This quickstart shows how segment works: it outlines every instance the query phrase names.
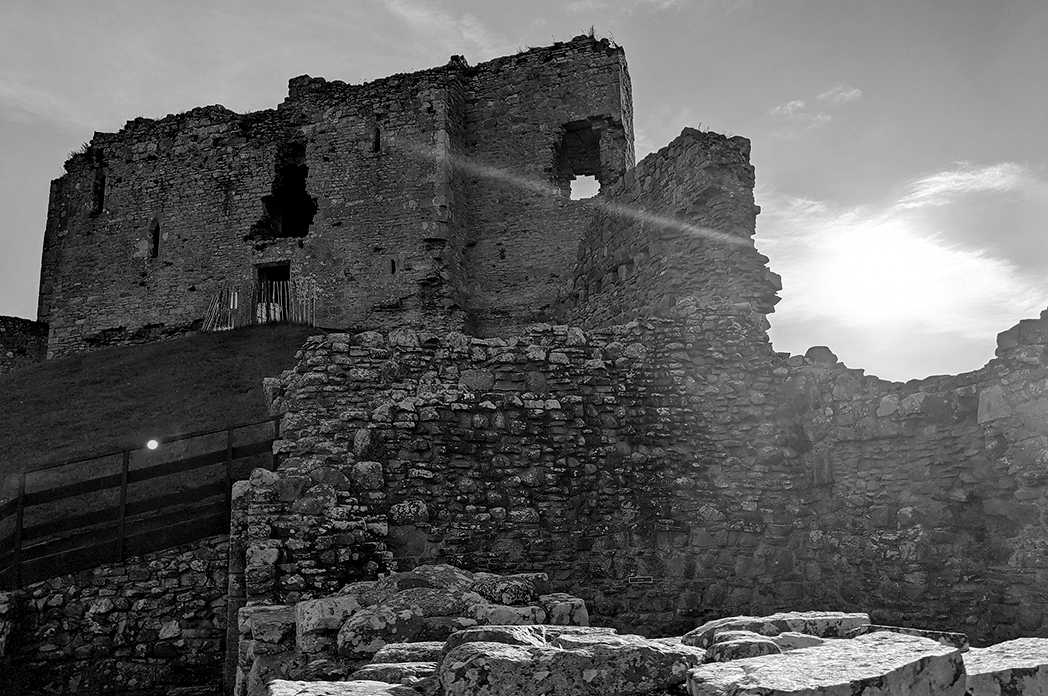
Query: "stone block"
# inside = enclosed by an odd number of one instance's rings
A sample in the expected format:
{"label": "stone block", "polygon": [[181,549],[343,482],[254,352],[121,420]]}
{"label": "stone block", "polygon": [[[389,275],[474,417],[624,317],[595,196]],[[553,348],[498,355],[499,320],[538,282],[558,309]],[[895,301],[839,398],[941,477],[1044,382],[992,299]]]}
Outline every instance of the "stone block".
{"label": "stone block", "polygon": [[683,636],[682,641],[685,645],[706,648],[713,644],[715,635],[723,630],[745,630],[754,632],[764,636],[774,636],[786,631],[803,633],[820,637],[842,637],[850,631],[870,623],[869,615],[862,613],[819,612],[784,612],[763,617],[741,616],[723,618],[708,622]]}
{"label": "stone block", "polygon": [[891,626],[868,624],[849,631],[844,637],[851,638],[879,631],[887,631],[927,638],[948,646],[955,647],[966,653],[969,649],[969,643],[968,636],[962,633],[937,631],[895,626]]}
{"label": "stone block", "polygon": [[266,696],[419,696],[419,692],[407,686],[367,680],[355,681],[322,682],[289,681],[277,679],[270,682],[265,692]]}
{"label": "stone block", "polygon": [[547,615],[541,606],[524,606],[518,607],[488,604],[476,604],[468,608],[468,615],[482,625],[517,625],[540,624],[544,623]]}
{"label": "stone block", "polygon": [[373,655],[373,663],[429,662],[434,662],[438,661],[444,647],[444,641],[425,641],[421,642],[387,644]]}
{"label": "stone block", "polygon": [[[296,645],[301,652],[317,652],[333,642],[334,634],[339,630],[346,619],[362,607],[355,596],[338,596],[319,599],[303,601],[296,604]],[[317,634],[330,633],[327,637]]]}
{"label": "stone block", "polygon": [[984,648],[972,648],[962,656],[967,674],[967,696],[1048,696],[1048,638],[1020,638]]}
{"label": "stone block", "polygon": [[965,692],[965,673],[960,651],[927,639],[888,632],[878,632],[848,640],[831,640],[822,645],[738,661],[706,664],[688,671],[687,684],[689,696],[783,696],[787,694],[808,693],[823,696],[844,696],[921,695],[962,696]]}
{"label": "stone block", "polygon": [[350,675],[349,680],[369,680],[394,684],[403,683],[407,680],[419,679],[436,674],[436,661],[383,663],[373,661],[373,662]]}
{"label": "stone block", "polygon": [[538,602],[546,614],[546,622],[553,625],[566,625],[589,626],[589,614],[584,600],[565,593],[554,593],[540,596]]}
{"label": "stone block", "polygon": [[687,646],[651,641],[638,636],[621,636],[608,634],[562,635],[557,646],[514,645],[498,642],[470,642],[462,644],[447,652],[439,667],[439,675],[445,696],[502,696],[506,694],[562,696],[574,696],[615,694],[621,696],[666,690],[684,682],[689,667],[701,664],[705,652]]}
{"label": "stone block", "polygon": [[360,659],[368,659],[385,645],[391,643],[410,642],[420,634],[424,626],[421,612],[415,608],[394,609],[386,606],[375,606],[358,611],[345,622],[339,631],[336,641],[338,653],[343,656]]}

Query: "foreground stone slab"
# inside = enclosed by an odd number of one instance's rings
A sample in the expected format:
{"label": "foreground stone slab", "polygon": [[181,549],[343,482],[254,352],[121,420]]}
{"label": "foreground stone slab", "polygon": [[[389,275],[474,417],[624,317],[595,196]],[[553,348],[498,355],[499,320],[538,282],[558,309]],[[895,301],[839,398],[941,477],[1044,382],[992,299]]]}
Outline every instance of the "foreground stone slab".
{"label": "foreground stone slab", "polygon": [[1048,696],[1048,638],[1021,638],[984,648],[971,648],[963,657],[967,675],[967,695],[974,696]]}
{"label": "foreground stone slab", "polygon": [[784,612],[762,617],[742,616],[728,617],[708,622],[688,633],[682,637],[682,644],[705,648],[713,644],[715,635],[721,631],[732,630],[743,630],[750,631],[766,636],[775,636],[784,632],[795,632],[822,637],[839,638],[864,625],[870,624],[870,617],[864,613],[820,612]]}
{"label": "foreground stone slab", "polygon": [[724,663],[713,663],[695,667],[688,672],[688,693],[693,696],[775,696],[800,693],[827,696],[962,696],[965,692],[965,669],[960,650],[928,639],[889,632],[878,632],[848,640],[829,640],[823,645],[789,651],[784,653]]}
{"label": "foreground stone slab", "polygon": [[410,687],[374,681],[314,682],[275,680],[268,685],[268,696],[419,696],[418,692]]}
{"label": "foreground stone slab", "polygon": [[546,647],[550,645],[561,647],[559,640],[562,636],[572,636],[576,635],[589,636],[616,635],[616,629],[600,627],[548,626],[516,625],[494,625],[464,629],[449,636],[442,649],[442,654],[446,655],[458,646],[471,642],[503,643],[512,645],[538,647]]}
{"label": "foreground stone slab", "polygon": [[361,668],[349,676],[350,680],[369,680],[396,684],[405,683],[409,680],[419,679],[434,675],[436,671],[436,662],[400,662],[398,663],[373,663]]}
{"label": "foreground stone slab", "polygon": [[703,650],[644,639],[640,636],[603,634],[561,635],[557,640],[558,646],[539,647],[487,642],[467,642],[446,653],[439,669],[440,682],[446,696],[597,696],[641,694],[672,687],[683,682],[689,667],[701,664],[705,656]]}
{"label": "foreground stone slab", "polygon": [[431,662],[439,660],[445,643],[434,641],[421,642],[388,644],[374,654],[373,663]]}
{"label": "foreground stone slab", "polygon": [[969,651],[969,640],[967,635],[963,633],[938,631],[905,627],[869,624],[871,625],[862,626],[849,632],[844,637],[851,638],[878,631],[887,631],[927,638],[949,646],[955,647],[964,652]]}

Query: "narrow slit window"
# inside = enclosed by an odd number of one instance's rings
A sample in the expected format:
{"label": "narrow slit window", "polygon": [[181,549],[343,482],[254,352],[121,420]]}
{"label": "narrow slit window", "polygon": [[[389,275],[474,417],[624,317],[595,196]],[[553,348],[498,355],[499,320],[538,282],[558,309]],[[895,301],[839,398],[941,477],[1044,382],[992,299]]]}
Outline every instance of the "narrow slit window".
{"label": "narrow slit window", "polygon": [[150,258],[158,258],[160,249],[161,235],[161,228],[159,222],[154,218],[150,224]]}
{"label": "narrow slit window", "polygon": [[390,274],[392,275],[396,274],[397,270],[397,264],[395,259],[390,259]]}
{"label": "narrow slit window", "polygon": [[376,125],[372,127],[370,138],[370,150],[373,154],[381,151],[381,135],[379,127]]}

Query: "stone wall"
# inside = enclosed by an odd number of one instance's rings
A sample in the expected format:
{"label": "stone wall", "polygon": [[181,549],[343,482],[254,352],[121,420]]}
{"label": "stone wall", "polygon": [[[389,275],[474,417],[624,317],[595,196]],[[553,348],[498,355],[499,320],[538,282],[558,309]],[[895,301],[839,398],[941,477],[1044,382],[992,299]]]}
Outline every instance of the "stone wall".
{"label": "stone wall", "polygon": [[749,162],[750,144],[746,139],[686,128],[672,143],[647,157],[619,181],[603,190],[593,207],[597,211],[578,247],[573,286],[561,301],[560,316],[567,321],[587,328],[625,322],[639,316],[670,316],[677,301],[688,298],[701,304],[748,303],[754,313],[766,314],[772,311],[781,285],[778,276],[767,269],[767,258],[757,252],[752,239],[759,208],[753,202],[754,171]]}
{"label": "stone wall", "polygon": [[35,364],[43,360],[46,352],[47,332],[47,325],[42,323],[16,317],[0,316],[0,374]]}
{"label": "stone wall", "polygon": [[[15,595],[19,614],[7,643],[9,666],[0,673],[0,692],[27,696],[61,694],[147,694],[176,689],[187,696],[217,696],[221,691],[223,652],[226,624],[228,537],[222,536],[128,560],[124,565],[106,565],[90,571],[60,576],[27,586]],[[0,636],[5,616],[0,608]]]}
{"label": "stone wall", "polygon": [[[320,553],[296,541],[312,533],[311,518],[280,513],[281,532],[270,533],[271,512],[257,505],[248,526],[261,534],[256,544],[277,550],[254,571],[270,580],[252,598],[284,603],[322,594],[370,569],[440,562],[501,573],[543,565],[557,585],[585,599],[596,622],[647,632],[672,632],[713,616],[803,608],[871,611],[875,621],[942,629],[963,626],[977,644],[1048,632],[1043,615],[1048,545],[1044,463],[1048,450],[1043,394],[1048,390],[1048,319],[1025,323],[1002,335],[998,358],[977,372],[897,385],[840,365],[827,349],[812,349],[807,357],[773,353],[760,319],[745,302],[715,308],[685,299],[676,305],[677,316],[587,331],[567,326],[537,325],[517,339],[475,338],[401,331],[311,338],[295,371],[285,375],[277,405],[285,409],[285,467],[261,488],[286,491],[282,511],[305,507],[371,535],[328,536]],[[334,496],[318,482],[337,479]]]}
{"label": "stone wall", "polygon": [[467,161],[460,168],[468,183],[467,213],[471,231],[468,259],[470,289],[469,304],[477,335],[509,336],[529,322],[549,320],[557,299],[570,287],[580,240],[593,211],[582,202],[568,199],[570,180],[578,175],[592,175],[608,187],[634,165],[630,84],[623,50],[607,42],[580,37],[571,42],[502,58],[477,66],[470,88],[473,107],[467,114]]}
{"label": "stone wall", "polygon": [[388,329],[401,325],[442,329],[471,329],[470,309],[486,331],[548,313],[569,283],[578,241],[589,215],[556,187],[577,174],[595,173],[609,183],[633,164],[628,79],[622,49],[586,36],[474,66],[456,55],[446,66],[357,85],[303,76],[290,80],[288,97],[275,109],[240,115],[216,104],[156,120],[137,118],[116,133],[96,133],[86,149],[66,162],[66,174],[53,182],[44,245],[38,315],[50,325],[49,352],[53,357],[99,345],[149,340],[198,327],[222,289],[239,288],[238,307],[258,278],[287,278],[297,292],[317,298],[316,324],[326,327]]}

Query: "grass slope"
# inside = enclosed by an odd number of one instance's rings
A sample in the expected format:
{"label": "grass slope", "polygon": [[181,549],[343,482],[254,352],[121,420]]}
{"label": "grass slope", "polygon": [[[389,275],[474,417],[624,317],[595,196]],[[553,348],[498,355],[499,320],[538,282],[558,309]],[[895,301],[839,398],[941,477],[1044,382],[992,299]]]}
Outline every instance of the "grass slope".
{"label": "grass slope", "polygon": [[307,336],[319,330],[304,326],[270,325],[217,333],[200,334],[152,344],[111,348],[55,360],[0,376],[0,389],[5,411],[0,421],[0,475],[37,469],[48,465],[144,444],[152,436],[169,436],[265,418],[267,413],[260,384],[264,376],[275,376],[294,365],[294,355]]}

